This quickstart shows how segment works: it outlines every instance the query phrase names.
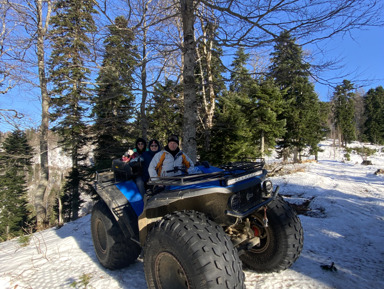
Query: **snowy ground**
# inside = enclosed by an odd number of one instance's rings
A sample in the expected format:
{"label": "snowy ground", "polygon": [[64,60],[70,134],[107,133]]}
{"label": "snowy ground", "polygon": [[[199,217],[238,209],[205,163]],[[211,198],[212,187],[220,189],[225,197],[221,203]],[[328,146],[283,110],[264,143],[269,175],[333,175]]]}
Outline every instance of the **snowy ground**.
{"label": "snowy ground", "polygon": [[[331,147],[331,142],[322,142],[324,152],[320,154],[319,162],[305,164],[305,170],[292,174],[272,178],[273,183],[280,186],[280,193],[291,203],[296,204],[309,203],[307,215],[300,215],[304,230],[304,248],[300,257],[291,268],[281,273],[267,274],[259,274],[245,270],[247,288],[361,288],[384,288],[384,176],[374,174],[377,169],[384,169],[384,147],[375,147],[380,151],[373,156],[367,158],[373,162],[370,166],[361,166],[362,158],[356,155],[351,155],[351,161],[342,162],[344,153]],[[141,259],[126,269],[111,271],[100,266],[94,253],[90,231],[90,216],[86,216],[74,222],[67,224],[59,230],[51,229],[35,234],[28,246],[22,248],[16,240],[0,243],[0,288],[101,288],[123,288],[142,289],[147,288]],[[333,261],[337,271],[324,270],[320,265],[330,265]]]}

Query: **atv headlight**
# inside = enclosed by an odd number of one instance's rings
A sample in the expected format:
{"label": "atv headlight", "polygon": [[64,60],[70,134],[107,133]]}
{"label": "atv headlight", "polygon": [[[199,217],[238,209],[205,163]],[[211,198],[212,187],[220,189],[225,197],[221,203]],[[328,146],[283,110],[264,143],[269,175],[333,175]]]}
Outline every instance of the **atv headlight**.
{"label": "atv headlight", "polygon": [[243,176],[234,178],[232,179],[228,179],[227,182],[227,186],[229,186],[241,181],[255,177],[260,175],[264,172],[262,170],[260,171],[254,172]]}
{"label": "atv headlight", "polygon": [[239,211],[241,208],[242,201],[241,200],[241,196],[238,194],[233,194],[229,199],[229,207],[234,211]]}
{"label": "atv headlight", "polygon": [[263,198],[269,198],[273,191],[273,185],[271,181],[270,180],[266,180],[265,182],[264,180],[263,187]]}

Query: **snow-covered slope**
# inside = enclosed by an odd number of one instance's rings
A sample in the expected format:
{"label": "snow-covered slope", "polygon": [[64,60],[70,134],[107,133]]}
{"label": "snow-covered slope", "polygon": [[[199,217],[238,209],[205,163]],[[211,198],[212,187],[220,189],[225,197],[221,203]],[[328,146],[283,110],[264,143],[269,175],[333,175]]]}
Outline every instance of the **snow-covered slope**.
{"label": "snow-covered slope", "polygon": [[[362,158],[357,155],[351,155],[351,161],[343,162],[344,152],[333,148],[330,142],[322,142],[323,151],[320,155],[318,163],[307,163],[301,172],[272,178],[273,182],[280,186],[280,193],[290,202],[297,205],[308,204],[305,215],[300,215],[304,230],[304,249],[299,259],[290,269],[280,273],[266,274],[259,274],[245,270],[247,288],[363,288],[384,288],[384,176],[374,174],[377,169],[384,169],[384,148],[374,147],[379,151],[373,156],[367,158],[373,162],[370,166],[361,166]],[[70,223],[59,229],[51,229],[35,234],[28,246],[22,247],[14,240],[0,244],[0,288],[72,288],[76,283],[78,288],[112,288],[127,288],[142,289],[147,288],[141,259],[133,265],[122,270],[112,271],[105,269],[99,265],[94,252],[90,232],[90,216],[86,216],[74,222]],[[324,270],[320,265],[331,265],[333,261],[336,270]]]}

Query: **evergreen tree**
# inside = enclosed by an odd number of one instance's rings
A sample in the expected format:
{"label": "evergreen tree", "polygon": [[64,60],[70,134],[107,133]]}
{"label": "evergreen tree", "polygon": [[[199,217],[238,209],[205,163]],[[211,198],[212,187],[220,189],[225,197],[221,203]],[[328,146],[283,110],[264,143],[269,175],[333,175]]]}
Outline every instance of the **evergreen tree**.
{"label": "evergreen tree", "polygon": [[367,140],[364,135],[365,125],[366,119],[364,109],[365,111],[364,99],[365,93],[361,90],[356,92],[354,96],[354,121],[356,125],[355,132],[356,130],[356,139],[360,141],[365,141]]}
{"label": "evergreen tree", "polygon": [[127,27],[128,22],[124,17],[120,16],[115,19],[115,25],[108,26],[109,34],[104,42],[105,48],[103,62],[97,80],[98,85],[96,90],[97,94],[93,101],[94,102],[93,115],[96,119],[95,124],[93,127],[94,131],[96,148],[94,150],[97,169],[103,169],[111,166],[111,160],[122,155],[126,148],[122,142],[128,138],[134,138],[129,133],[131,130],[129,122],[134,116],[134,97],[132,91],[134,69],[137,64],[137,59],[136,48],[132,43],[134,39],[133,32]]}
{"label": "evergreen tree", "polygon": [[367,93],[364,99],[365,113],[366,120],[365,123],[365,134],[368,140],[373,143],[378,144],[384,144],[384,89],[381,85],[375,89],[370,89]]}
{"label": "evergreen tree", "polygon": [[221,164],[242,159],[255,157],[259,155],[259,151],[254,142],[253,135],[253,128],[250,127],[248,113],[245,108],[249,101],[249,94],[252,86],[255,82],[246,67],[250,54],[246,54],[243,48],[239,48],[233,61],[232,66],[231,80],[229,87],[229,91],[225,92],[218,100],[215,115],[214,125],[212,131],[211,152],[205,158],[214,164]]}
{"label": "evergreen tree", "polygon": [[85,175],[81,162],[87,157],[80,151],[88,141],[88,136],[86,125],[84,121],[88,108],[91,91],[87,84],[89,78],[90,70],[84,66],[90,54],[90,42],[89,34],[96,30],[92,15],[95,11],[93,7],[94,2],[89,0],[58,0],[55,5],[54,10],[54,15],[51,19],[52,28],[51,33],[51,38],[53,43],[52,48],[53,48],[50,61],[50,79],[53,85],[52,96],[52,111],[51,116],[54,123],[54,128],[62,137],[62,146],[70,153],[72,160],[72,170],[68,180],[69,188],[67,185],[64,193],[71,196],[71,206],[70,213],[66,216],[71,219],[77,219],[80,205],[80,197],[79,186]]}
{"label": "evergreen tree", "polygon": [[29,213],[27,207],[27,189],[26,187],[27,177],[31,167],[32,149],[30,145],[28,144],[26,134],[20,130],[16,130],[6,138],[3,144],[4,151],[0,153],[0,240],[6,240],[12,237],[23,234],[23,228],[26,229]]}
{"label": "evergreen tree", "polygon": [[244,105],[248,100],[241,96],[233,92],[229,92],[220,97],[218,102],[215,115],[215,120],[212,132],[212,140],[211,144],[212,148],[212,154],[208,154],[206,160],[216,165],[223,164],[233,161],[237,161],[251,157],[256,157],[258,150],[252,142],[253,139],[251,130],[248,123],[248,119],[244,109]]}
{"label": "evergreen tree", "polygon": [[286,132],[281,142],[279,142],[281,156],[287,157],[287,152],[293,150],[294,154],[294,161],[297,161],[297,154],[300,154],[306,146],[310,146],[313,151],[317,150],[316,146],[324,136],[325,130],[323,127],[324,123],[321,117],[320,104],[317,94],[315,93],[313,84],[309,80],[309,74],[310,65],[304,61],[303,53],[301,47],[295,42],[295,38],[291,37],[290,33],[285,31],[277,38],[272,55],[272,63],[269,74],[275,81],[281,90],[286,90],[285,97],[286,107],[279,119],[286,119]]}
{"label": "evergreen tree", "polygon": [[166,80],[164,85],[158,83],[155,88],[152,102],[148,108],[149,132],[152,138],[158,139],[161,143],[166,144],[167,139],[170,134],[176,134],[180,136],[182,135],[182,115],[183,113],[182,108],[183,104],[180,95],[181,95],[182,87],[178,85],[172,80]]}
{"label": "evergreen tree", "polygon": [[270,149],[274,148],[276,144],[276,140],[284,135],[286,123],[284,119],[278,119],[283,110],[285,103],[283,98],[284,92],[279,89],[270,78],[269,80],[262,81],[260,85],[254,85],[251,87],[250,94],[249,103],[244,106],[245,111],[244,112],[248,117],[249,126],[252,130],[253,139],[255,144],[259,143],[261,155],[268,154],[270,153]]}
{"label": "evergreen tree", "polygon": [[319,140],[325,138],[330,132],[330,126],[329,119],[331,115],[331,104],[328,102],[319,102],[319,119],[318,128],[314,127],[315,130],[313,134],[314,138],[313,139],[309,141],[310,149],[310,153],[311,155],[315,155],[317,161],[318,157],[318,152],[322,151],[320,147],[318,146]]}
{"label": "evergreen tree", "polygon": [[251,87],[254,83],[254,79],[251,76],[249,71],[246,67],[247,63],[249,59],[249,54],[245,53],[244,48],[240,47],[236,52],[234,60],[232,64],[231,63],[232,70],[231,74],[229,90],[238,94],[248,95]]}
{"label": "evergreen tree", "polygon": [[339,133],[341,143],[345,146],[352,141],[355,140],[355,132],[354,109],[354,88],[352,83],[347,80],[343,80],[342,84],[337,86],[333,95],[332,99],[334,118],[334,123]]}

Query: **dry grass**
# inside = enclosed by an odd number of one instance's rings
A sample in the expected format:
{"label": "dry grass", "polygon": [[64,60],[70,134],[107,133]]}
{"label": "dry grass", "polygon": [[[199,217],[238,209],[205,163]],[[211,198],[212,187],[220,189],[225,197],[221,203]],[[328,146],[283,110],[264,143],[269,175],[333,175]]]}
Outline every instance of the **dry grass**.
{"label": "dry grass", "polygon": [[280,176],[292,174],[300,172],[305,172],[307,171],[307,167],[305,164],[301,163],[294,164],[290,164],[272,163],[274,164],[270,164],[266,165],[266,169],[268,170],[268,176],[271,177],[276,176]]}

